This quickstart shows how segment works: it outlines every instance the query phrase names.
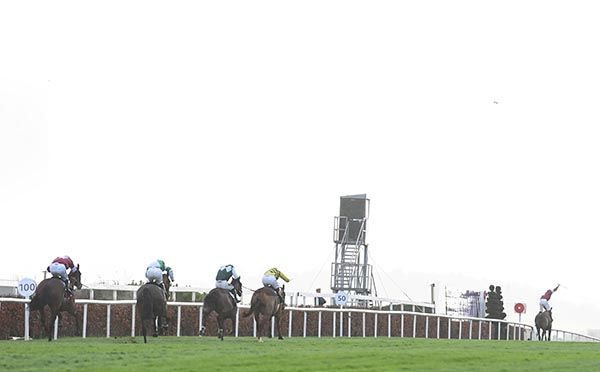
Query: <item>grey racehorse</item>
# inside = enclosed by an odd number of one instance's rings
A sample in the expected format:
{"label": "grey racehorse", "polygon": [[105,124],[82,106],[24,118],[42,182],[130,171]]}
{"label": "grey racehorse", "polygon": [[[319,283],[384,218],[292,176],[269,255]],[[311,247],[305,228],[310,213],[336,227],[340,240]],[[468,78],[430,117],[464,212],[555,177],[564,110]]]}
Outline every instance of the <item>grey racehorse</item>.
{"label": "grey racehorse", "polygon": [[[538,313],[535,318],[535,322],[538,338],[538,340],[546,340],[550,341],[552,326],[553,319],[552,314],[552,309],[546,311]],[[542,331],[541,336],[540,333],[541,329]]]}

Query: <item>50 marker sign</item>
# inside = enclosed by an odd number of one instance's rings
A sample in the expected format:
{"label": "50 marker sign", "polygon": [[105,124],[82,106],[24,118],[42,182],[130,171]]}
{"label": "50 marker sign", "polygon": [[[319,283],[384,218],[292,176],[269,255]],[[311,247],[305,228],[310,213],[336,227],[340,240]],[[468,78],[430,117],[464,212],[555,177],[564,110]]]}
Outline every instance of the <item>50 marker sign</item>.
{"label": "50 marker sign", "polygon": [[345,292],[337,292],[335,296],[335,301],[337,305],[341,305],[342,306],[346,304],[348,299],[348,294]]}

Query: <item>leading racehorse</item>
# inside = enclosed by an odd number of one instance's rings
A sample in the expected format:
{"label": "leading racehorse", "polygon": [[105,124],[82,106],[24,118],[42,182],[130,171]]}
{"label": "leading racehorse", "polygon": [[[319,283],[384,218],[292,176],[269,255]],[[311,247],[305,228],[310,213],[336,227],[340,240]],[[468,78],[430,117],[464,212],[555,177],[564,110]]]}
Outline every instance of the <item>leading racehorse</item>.
{"label": "leading racehorse", "polygon": [[[283,314],[285,304],[282,303],[277,293],[273,288],[265,286],[255,291],[252,297],[250,310],[242,315],[246,317],[254,314],[255,321],[257,325],[257,337],[259,342],[262,342],[262,335],[267,325],[271,318],[275,317],[275,323],[279,340],[283,339],[280,329],[280,319]],[[281,286],[281,296],[285,299],[285,286]]]}
{"label": "leading racehorse", "polygon": [[[543,339],[550,341],[551,336],[552,324],[553,320],[552,313],[552,309],[546,311],[538,313],[535,318],[535,323],[537,332],[538,340],[542,341]],[[540,330],[542,330],[541,336],[540,334]]]}
{"label": "leading racehorse", "polygon": [[[221,288],[213,288],[204,299],[203,303],[202,318],[202,326],[200,331],[200,335],[204,336],[206,332],[206,320],[213,311],[217,313],[217,320],[218,330],[217,335],[219,339],[223,340],[224,330],[224,321],[227,319],[231,319],[232,325],[232,329],[236,329],[236,323],[237,305],[235,300],[229,290]],[[233,279],[231,283],[238,296],[242,296],[242,284],[240,278]]]}
{"label": "leading racehorse", "polygon": [[[79,334],[79,317],[75,305],[75,295],[66,296],[66,288],[64,282],[59,278],[53,277],[42,280],[37,287],[36,291],[31,300],[30,307],[30,311],[39,311],[41,322],[49,341],[51,341],[54,325],[56,319],[62,311],[66,311],[74,317],[77,330]],[[68,275],[68,285],[71,290],[75,288],[81,289],[82,285],[81,280],[81,272],[78,265],[72,269]],[[51,315],[47,322],[44,309],[47,305]]]}
{"label": "leading racehorse", "polygon": [[147,329],[152,329],[152,337],[158,337],[159,331],[163,332],[168,327],[167,314],[167,298],[169,295],[170,281],[167,274],[163,274],[163,279],[164,289],[160,286],[154,283],[145,283],[139,288],[136,294],[136,311],[140,314],[142,333],[144,339],[144,343],[147,343]]}

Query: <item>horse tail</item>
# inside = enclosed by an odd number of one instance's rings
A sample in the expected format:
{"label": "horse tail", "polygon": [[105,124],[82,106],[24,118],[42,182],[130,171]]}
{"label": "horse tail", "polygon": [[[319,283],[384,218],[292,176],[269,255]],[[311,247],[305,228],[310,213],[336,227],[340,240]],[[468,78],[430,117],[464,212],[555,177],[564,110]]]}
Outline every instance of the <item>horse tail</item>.
{"label": "horse tail", "polygon": [[254,308],[252,304],[250,308],[248,311],[244,312],[242,312],[242,317],[247,317],[253,314],[254,310]]}

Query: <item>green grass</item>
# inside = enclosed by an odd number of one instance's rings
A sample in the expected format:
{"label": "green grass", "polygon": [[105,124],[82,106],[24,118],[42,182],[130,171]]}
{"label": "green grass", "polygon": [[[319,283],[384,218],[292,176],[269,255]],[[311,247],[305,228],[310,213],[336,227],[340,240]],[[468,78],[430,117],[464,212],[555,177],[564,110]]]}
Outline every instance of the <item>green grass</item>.
{"label": "green grass", "polygon": [[228,337],[222,342],[213,337],[170,337],[150,338],[148,344],[144,344],[142,338],[64,338],[50,342],[44,340],[0,342],[0,370],[93,371],[129,370],[222,371],[240,370],[249,371],[328,371],[332,370],[395,371],[568,371],[600,371],[600,343],[570,343],[554,342],[447,340],[400,338],[292,338],[283,340],[267,339],[261,344],[251,337],[237,338]]}

